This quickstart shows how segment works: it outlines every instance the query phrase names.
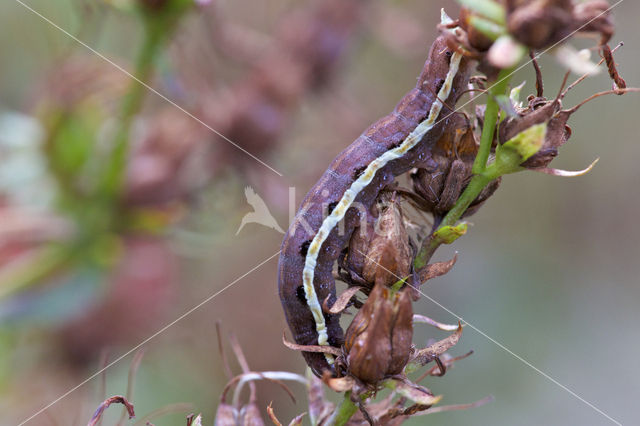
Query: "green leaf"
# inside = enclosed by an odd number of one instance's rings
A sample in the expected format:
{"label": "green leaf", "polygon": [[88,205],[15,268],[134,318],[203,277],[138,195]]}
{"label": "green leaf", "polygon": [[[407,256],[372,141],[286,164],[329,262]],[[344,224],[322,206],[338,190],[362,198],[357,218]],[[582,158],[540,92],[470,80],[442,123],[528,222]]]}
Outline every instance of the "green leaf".
{"label": "green leaf", "polygon": [[506,22],[506,12],[503,6],[499,3],[493,0],[457,0],[461,5],[466,7],[472,11],[497,23],[504,25]]}

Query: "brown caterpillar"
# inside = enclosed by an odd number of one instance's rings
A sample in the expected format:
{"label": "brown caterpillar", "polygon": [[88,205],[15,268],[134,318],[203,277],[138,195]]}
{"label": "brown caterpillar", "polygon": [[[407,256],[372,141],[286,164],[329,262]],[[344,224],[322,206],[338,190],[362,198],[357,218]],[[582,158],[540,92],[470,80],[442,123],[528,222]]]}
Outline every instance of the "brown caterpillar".
{"label": "brown caterpillar", "polygon": [[[443,35],[434,41],[416,86],[405,95],[392,112],[375,123],[334,159],[330,166],[305,197],[283,241],[279,263],[279,293],[286,317],[294,339],[299,345],[329,345],[340,349],[343,343],[343,331],[339,323],[339,314],[324,313],[320,304],[328,297],[331,305],[336,295],[333,266],[359,223],[361,212],[352,206],[354,202],[368,210],[374,202],[380,191],[397,177],[416,167],[435,169],[437,164],[432,158],[431,149],[441,136],[452,112],[451,108],[467,85],[472,66],[471,61],[449,47]],[[303,352],[306,361],[316,375],[321,376],[325,370],[336,375],[331,356],[320,353]]]}

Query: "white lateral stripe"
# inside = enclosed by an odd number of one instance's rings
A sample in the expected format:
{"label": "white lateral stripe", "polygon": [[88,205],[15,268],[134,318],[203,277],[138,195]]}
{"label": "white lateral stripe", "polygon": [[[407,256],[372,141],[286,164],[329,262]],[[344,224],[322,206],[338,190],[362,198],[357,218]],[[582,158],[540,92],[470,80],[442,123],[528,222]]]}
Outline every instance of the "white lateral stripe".
{"label": "white lateral stripe", "polygon": [[[356,197],[373,179],[377,171],[393,160],[400,158],[417,144],[434,125],[442,108],[442,103],[440,99],[448,99],[454,78],[457,73],[462,55],[454,51],[450,61],[450,67],[444,83],[431,107],[428,117],[417,126],[399,146],[384,153],[369,164],[362,175],[346,190],[341,199],[330,215],[326,217],[311,243],[306,256],[303,272],[303,285],[307,302],[315,321],[318,338],[318,345],[328,345],[328,336],[322,310],[313,283],[316,264],[321,247],[331,231],[343,218]],[[325,354],[328,362],[332,364],[333,360],[331,355]]]}

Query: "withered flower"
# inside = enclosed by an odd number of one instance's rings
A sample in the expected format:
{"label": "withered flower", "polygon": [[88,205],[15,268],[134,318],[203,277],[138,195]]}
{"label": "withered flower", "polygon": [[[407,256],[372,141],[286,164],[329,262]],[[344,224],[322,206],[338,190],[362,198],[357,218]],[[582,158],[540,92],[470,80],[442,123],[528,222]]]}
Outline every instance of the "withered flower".
{"label": "withered flower", "polygon": [[608,11],[610,5],[605,0],[593,0],[577,4],[570,0],[508,0],[507,5],[507,25],[509,33],[520,42],[531,49],[543,49],[560,42],[575,31],[600,33],[602,37],[601,44],[607,43],[613,32],[613,28]]}
{"label": "withered flower", "polygon": [[411,354],[413,313],[410,294],[406,289],[397,292],[393,291],[381,284],[377,284],[374,288],[365,304],[356,315],[346,332],[345,346],[347,366],[349,374],[366,384],[375,385],[385,378],[395,375],[400,374],[407,363]]}
{"label": "withered flower", "polygon": [[[472,175],[471,169],[478,150],[478,142],[468,118],[463,113],[455,113],[447,121],[447,125],[443,134],[434,147],[432,153],[437,167],[433,168],[423,167],[416,169],[411,175],[414,190],[425,202],[426,210],[433,214],[437,222],[452,208],[470,180]],[[473,214],[487,198],[493,194],[499,185],[500,180],[495,180],[486,188],[470,206],[465,215],[467,216]]]}
{"label": "withered flower", "polygon": [[567,142],[571,134],[571,128],[566,124],[573,110],[561,110],[562,105],[559,98],[549,101],[540,97],[531,97],[527,106],[517,110],[517,115],[507,119],[501,124],[498,135],[500,143],[502,144],[529,128],[535,125],[547,123],[547,128],[544,143],[537,153],[526,160],[521,166],[533,169],[546,167],[558,155],[558,148]]}

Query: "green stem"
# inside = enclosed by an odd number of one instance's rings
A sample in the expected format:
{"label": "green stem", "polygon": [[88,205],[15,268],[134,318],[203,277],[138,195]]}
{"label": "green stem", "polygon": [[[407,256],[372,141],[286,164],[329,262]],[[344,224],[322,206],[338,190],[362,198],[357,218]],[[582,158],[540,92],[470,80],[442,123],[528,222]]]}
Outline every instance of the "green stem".
{"label": "green stem", "polygon": [[329,425],[336,426],[342,426],[346,424],[349,420],[358,410],[357,406],[351,399],[351,391],[347,391],[344,395],[343,399],[339,406],[336,409],[332,417],[334,417],[329,421]]}
{"label": "green stem", "polygon": [[109,198],[115,198],[119,193],[123,184],[129,147],[131,128],[135,117],[141,108],[146,90],[145,84],[149,81],[154,68],[154,60],[163,44],[168,30],[161,25],[157,25],[153,22],[146,22],[143,44],[137,57],[134,75],[136,80],[132,82],[130,87],[121,104],[119,125],[115,134],[112,153],[107,163],[103,183],[102,192]]}
{"label": "green stem", "polygon": [[[499,116],[499,105],[497,101],[498,96],[507,94],[512,69],[505,69],[500,72],[497,80],[490,89],[485,112],[479,149],[472,168],[473,177],[453,207],[447,214],[439,225],[436,231],[448,226],[453,226],[462,216],[469,206],[492,180],[498,177],[493,174],[486,173],[488,157],[489,157]],[[418,272],[426,266],[437,249],[442,244],[439,240],[432,238],[433,234],[424,241],[414,261],[414,267]]]}
{"label": "green stem", "polygon": [[511,68],[500,71],[497,80],[492,86],[489,91],[489,95],[487,101],[479,149],[472,168],[472,173],[478,175],[484,172],[489,157],[494,136],[499,113],[499,105],[497,101],[497,96],[506,94],[510,80],[510,76],[512,72]]}

